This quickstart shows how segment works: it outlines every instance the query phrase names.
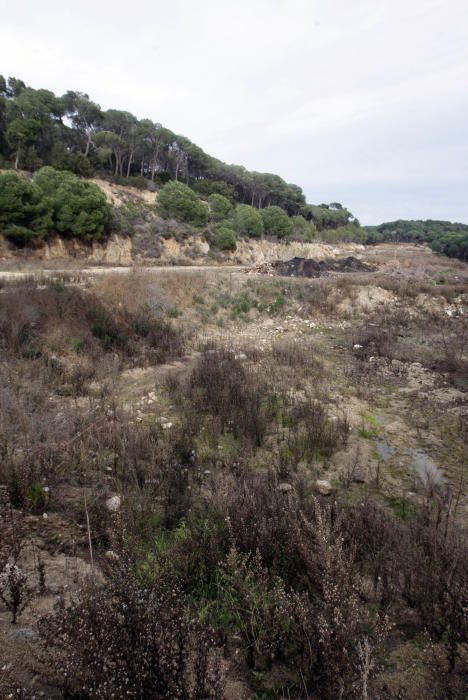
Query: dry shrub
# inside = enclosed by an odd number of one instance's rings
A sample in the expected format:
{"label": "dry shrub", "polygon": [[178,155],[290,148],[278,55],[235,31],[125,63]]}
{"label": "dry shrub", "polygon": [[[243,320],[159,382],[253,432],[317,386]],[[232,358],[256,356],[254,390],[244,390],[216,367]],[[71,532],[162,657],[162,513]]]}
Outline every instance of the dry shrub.
{"label": "dry shrub", "polygon": [[99,298],[103,299],[105,303],[113,305],[131,314],[135,313],[146,307],[154,312],[164,311],[170,304],[170,298],[155,277],[153,272],[135,269],[128,273],[126,272],[111,274],[106,274],[93,280],[93,290]]}
{"label": "dry shrub", "polygon": [[304,459],[312,460],[322,457],[330,457],[336,450],[346,447],[349,434],[349,422],[345,416],[335,416],[332,420],[329,416],[324,404],[308,394],[304,397],[291,399],[289,409],[285,416],[285,423],[289,428],[285,441],[287,448],[287,457],[295,464]]}
{"label": "dry shrub", "polygon": [[83,393],[88,382],[93,379],[106,358],[114,364],[134,364],[139,360],[141,364],[164,362],[170,357],[179,356],[185,351],[185,335],[148,306],[141,305],[134,311],[118,308],[89,291],[70,287],[48,286],[31,289],[26,286],[19,287],[5,293],[0,310],[0,353],[9,360],[11,366],[18,361],[22,362],[21,370],[36,378],[39,372],[50,387],[61,388],[61,393],[74,394]]}
{"label": "dry shrub", "polygon": [[0,491],[0,599],[11,615],[11,623],[16,624],[18,618],[28,604],[32,596],[33,590],[27,575],[22,569],[20,565],[21,554],[26,542],[26,529],[21,516],[4,502],[4,496]]}
{"label": "dry shrub", "polygon": [[403,597],[407,603],[418,611],[425,627],[434,641],[443,643],[445,648],[450,671],[453,673],[462,645],[468,645],[468,551],[465,538],[455,529],[450,527],[447,533],[433,524],[418,521],[410,529],[410,550],[406,554],[406,564],[404,571]]}
{"label": "dry shrub", "polygon": [[[362,674],[358,650],[365,637],[372,648],[372,655],[378,655],[385,636],[386,620],[381,616],[370,617],[361,597],[361,582],[354,547],[349,546],[344,536],[347,525],[345,511],[336,504],[328,506],[314,500],[309,507],[292,494],[286,495],[277,489],[274,480],[252,476],[240,493],[233,494],[227,507],[231,537],[235,547],[223,566],[222,585],[227,586],[226,575],[230,584],[220,605],[229,607],[247,641],[251,662],[255,662],[255,653],[270,654],[286,659],[297,672],[303,690],[323,698],[360,697]],[[258,601],[259,590],[264,590],[264,598]]]}
{"label": "dry shrub", "polygon": [[[169,271],[166,273],[161,270],[158,274],[158,283],[170,301],[170,305],[184,309],[193,305],[193,298],[197,295],[203,295],[213,282],[210,278],[209,273],[202,271]],[[222,281],[224,281],[224,277],[216,273],[216,287]]]}
{"label": "dry shrub", "polygon": [[275,397],[253,368],[247,366],[230,351],[208,347],[198,359],[195,366],[187,379],[170,378],[168,386],[172,399],[176,401],[185,414],[187,423],[197,433],[206,422],[206,416],[210,418],[210,434],[214,439],[221,433],[228,431],[237,439],[243,439],[255,446],[260,446],[265,437]]}
{"label": "dry shrub", "polygon": [[319,358],[319,352],[313,340],[305,339],[297,340],[283,339],[273,344],[271,350],[271,359],[267,353],[265,359],[268,364],[268,373],[271,381],[286,390],[293,388],[300,392],[304,386],[304,383],[313,384],[315,394],[318,395],[325,387],[328,375],[327,371],[323,363]]}
{"label": "dry shrub", "polygon": [[83,588],[78,599],[67,605],[63,603],[54,616],[41,621],[41,635],[47,652],[46,661],[53,672],[55,683],[68,697],[75,697],[106,700],[117,697],[126,697],[141,700],[165,699],[198,700],[220,699],[222,695],[219,661],[213,648],[213,638],[209,631],[192,622],[183,595],[176,585],[161,579],[150,585],[140,580],[133,561],[122,553],[108,571],[104,586],[98,587],[91,581]]}

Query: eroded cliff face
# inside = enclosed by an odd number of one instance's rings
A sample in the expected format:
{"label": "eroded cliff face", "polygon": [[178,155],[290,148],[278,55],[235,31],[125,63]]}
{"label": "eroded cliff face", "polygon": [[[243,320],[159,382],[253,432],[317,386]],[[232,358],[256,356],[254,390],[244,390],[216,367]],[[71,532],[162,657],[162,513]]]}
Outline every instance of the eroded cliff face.
{"label": "eroded cliff face", "polygon": [[30,260],[31,262],[40,261],[48,262],[55,261],[75,261],[81,263],[106,264],[127,266],[132,264],[133,260],[132,251],[133,247],[131,238],[114,235],[111,235],[104,243],[97,242],[87,243],[74,239],[68,239],[57,236],[52,237],[39,246],[30,248],[17,248],[9,243],[0,235],[0,257],[3,262],[26,261]]}
{"label": "eroded cliff face", "polygon": [[348,255],[359,255],[364,247],[358,244],[327,245],[319,242],[307,243],[294,242],[288,243],[263,239],[242,239],[238,241],[236,250],[230,253],[223,253],[209,245],[202,232],[186,224],[174,221],[167,221],[159,217],[155,208],[157,193],[128,186],[118,185],[95,177],[93,181],[99,186],[118,215],[129,205],[136,207],[140,214],[135,221],[124,220],[123,232],[110,235],[105,242],[86,242],[57,235],[51,236],[37,247],[18,248],[10,244],[0,235],[0,261],[5,267],[15,263],[36,265],[58,262],[65,265],[108,265],[112,266],[149,265],[214,265],[218,264],[253,265],[298,257],[320,260]]}
{"label": "eroded cliff face", "polygon": [[104,242],[84,242],[79,240],[53,236],[37,247],[19,248],[9,243],[0,234],[0,262],[7,266],[11,264],[20,263],[44,264],[58,262],[66,264],[83,265],[89,264],[118,266],[145,265],[214,265],[218,264],[253,265],[279,260],[287,260],[295,256],[320,260],[351,255],[359,256],[365,248],[360,244],[329,245],[321,243],[285,243],[263,240],[258,241],[246,240],[239,241],[236,250],[231,253],[224,253],[211,249],[207,241],[201,236],[189,236],[182,240],[155,235],[150,241],[147,235],[141,236],[136,232],[135,236],[125,236],[113,234]]}

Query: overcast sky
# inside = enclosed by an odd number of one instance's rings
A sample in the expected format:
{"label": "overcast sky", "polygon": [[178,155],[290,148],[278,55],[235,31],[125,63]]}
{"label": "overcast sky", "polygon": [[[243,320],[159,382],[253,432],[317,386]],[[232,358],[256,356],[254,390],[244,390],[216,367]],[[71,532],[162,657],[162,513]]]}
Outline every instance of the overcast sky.
{"label": "overcast sky", "polygon": [[158,121],[189,138],[215,157],[259,171],[275,172],[302,187],[311,203],[342,201],[366,224],[399,218],[441,218],[468,223],[468,0],[195,0],[170,0],[108,1],[0,0],[0,74],[18,76],[31,86],[48,88],[60,95],[68,89],[86,92],[105,109],[115,107]]}

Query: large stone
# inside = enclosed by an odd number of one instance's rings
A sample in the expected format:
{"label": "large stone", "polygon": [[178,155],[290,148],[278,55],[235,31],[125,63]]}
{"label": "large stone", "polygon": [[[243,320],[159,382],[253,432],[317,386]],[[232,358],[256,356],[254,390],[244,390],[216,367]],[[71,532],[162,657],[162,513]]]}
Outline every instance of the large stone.
{"label": "large stone", "polygon": [[114,513],[119,511],[121,506],[121,500],[120,496],[116,495],[111,497],[106,500],[106,507],[109,512]]}
{"label": "large stone", "polygon": [[321,495],[327,496],[331,494],[333,490],[333,488],[331,484],[328,480],[317,480],[316,483],[316,487]]}

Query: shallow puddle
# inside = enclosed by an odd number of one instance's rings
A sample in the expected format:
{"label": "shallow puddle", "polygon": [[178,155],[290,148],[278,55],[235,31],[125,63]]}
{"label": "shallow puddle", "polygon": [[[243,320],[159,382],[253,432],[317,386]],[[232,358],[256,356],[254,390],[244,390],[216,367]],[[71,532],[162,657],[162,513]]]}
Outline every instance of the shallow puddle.
{"label": "shallow puddle", "polygon": [[375,439],[375,448],[379,458],[383,460],[384,462],[388,462],[391,458],[395,452],[395,449],[387,441],[380,438]]}
{"label": "shallow puddle", "polygon": [[412,466],[422,482],[425,486],[441,484],[444,480],[443,473],[430,456],[426,454],[423,450],[411,448],[407,451],[411,458]]}

